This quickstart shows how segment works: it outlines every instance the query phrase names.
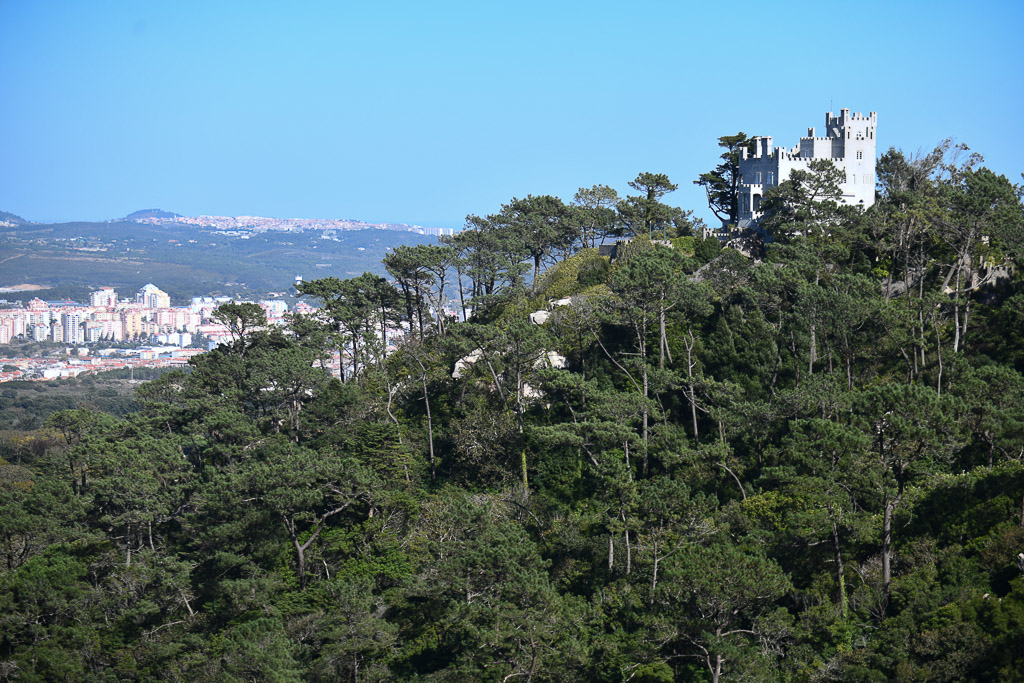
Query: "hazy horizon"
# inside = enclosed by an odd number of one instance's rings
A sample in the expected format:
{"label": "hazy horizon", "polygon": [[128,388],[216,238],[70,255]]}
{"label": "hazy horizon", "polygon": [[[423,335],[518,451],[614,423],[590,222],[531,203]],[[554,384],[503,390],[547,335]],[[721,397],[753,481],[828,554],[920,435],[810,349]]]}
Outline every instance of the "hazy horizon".
{"label": "hazy horizon", "polygon": [[177,214],[183,217],[211,217],[234,218],[247,216],[280,220],[326,220],[349,221],[370,224],[386,224],[405,225],[421,227],[453,227],[451,226],[436,226],[413,221],[383,220],[369,220],[358,217],[348,216],[286,216],[245,213],[234,214],[216,213],[186,214],[163,207],[149,207],[134,209],[126,212],[122,215],[110,217],[102,217],[74,218],[56,221],[40,220],[0,207],[0,211],[4,211],[15,215],[29,222],[42,224],[55,223],[84,222],[96,223],[107,222],[114,222],[126,219],[134,213],[148,211],[160,211]]}
{"label": "hazy horizon", "polygon": [[[987,166],[1019,183],[1021,165],[1004,132],[1023,104],[1015,69],[1024,59],[1016,31],[1024,18],[1024,6],[1005,1],[974,5],[864,2],[831,18],[815,3],[701,5],[646,1],[626,7],[611,3],[397,3],[386,6],[317,2],[294,6],[265,4],[1,3],[0,18],[6,37],[0,48],[0,93],[7,104],[1,112],[0,209],[37,221],[110,220],[144,207],[189,215],[313,217],[460,228],[467,213],[489,214],[513,196],[554,193],[569,201],[578,187],[606,183],[626,194],[628,181],[641,171],[665,172],[680,188],[665,199],[716,225],[701,188],[691,182],[718,162],[717,137],[738,132],[773,136],[777,145],[792,146],[830,110],[878,111],[878,149],[928,150],[950,136],[985,156]],[[953,39],[957,49],[934,56]]]}

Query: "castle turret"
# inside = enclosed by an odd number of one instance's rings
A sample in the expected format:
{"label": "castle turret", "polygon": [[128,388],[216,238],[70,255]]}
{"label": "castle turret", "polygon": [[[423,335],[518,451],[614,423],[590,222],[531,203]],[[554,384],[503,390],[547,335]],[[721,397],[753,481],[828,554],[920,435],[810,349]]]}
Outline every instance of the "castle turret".
{"label": "castle turret", "polygon": [[760,216],[760,203],[765,191],[787,180],[794,169],[806,169],[811,161],[825,159],[845,173],[845,182],[841,183],[842,203],[867,208],[874,203],[875,165],[877,114],[871,111],[867,116],[843,108],[837,117],[831,111],[825,114],[825,136],[816,136],[816,128],[808,128],[806,136],[793,148],[773,148],[771,136],[753,138],[754,151],[752,155],[741,149],[739,163],[740,184],[738,188],[739,216],[740,227],[755,226]]}

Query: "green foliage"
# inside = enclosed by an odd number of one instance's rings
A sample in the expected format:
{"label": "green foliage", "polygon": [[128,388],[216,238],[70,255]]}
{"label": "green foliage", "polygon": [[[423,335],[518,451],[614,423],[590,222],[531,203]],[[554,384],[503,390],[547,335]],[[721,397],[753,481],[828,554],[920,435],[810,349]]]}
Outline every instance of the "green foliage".
{"label": "green foliage", "polygon": [[619,246],[617,257],[617,261],[624,263],[628,261],[639,254],[654,250],[654,245],[648,237],[641,235],[631,239]]}
{"label": "green foliage", "polygon": [[[28,432],[39,428],[50,414],[63,410],[85,407],[120,416],[136,410],[140,407],[132,395],[135,385],[128,381],[128,373],[117,371],[90,376],[39,382],[6,382],[0,390],[0,429]],[[137,369],[138,379],[154,379],[159,373],[144,373]]]}
{"label": "green foliage", "polygon": [[586,259],[580,264],[577,275],[577,281],[580,287],[587,288],[599,285],[606,283],[611,270],[609,259],[606,257],[594,255]]}
{"label": "green foliage", "polygon": [[[659,174],[639,174],[624,201],[603,185],[579,192],[571,208],[546,195],[517,199],[438,246],[395,248],[385,263],[394,285],[373,274],[310,280],[299,291],[321,303],[317,313],[268,330],[259,307],[234,303],[219,309],[235,340],[139,387],[133,398],[114,380],[5,385],[0,391],[6,430],[0,434],[0,677],[34,680],[742,680],[1019,680],[1024,649],[1024,463],[1024,390],[1020,278],[990,287],[988,267],[1019,266],[1020,189],[971,161],[954,165],[943,147],[921,160],[890,151],[879,163],[881,199],[867,214],[837,206],[830,169],[818,166],[779,188],[769,205],[775,238],[759,263],[690,235],[686,215],[659,203],[672,184]],[[619,230],[636,232],[612,265],[591,247]],[[342,379],[332,378],[323,366],[334,351],[344,358]],[[541,327],[526,315],[566,297]],[[442,313],[456,297],[465,322]],[[728,178],[721,173],[707,188],[722,192]],[[722,142],[732,155],[740,137]]]}
{"label": "green foliage", "polygon": [[609,258],[597,255],[596,250],[585,249],[545,271],[536,284],[537,297],[550,300],[561,299],[578,293],[587,287],[604,283],[610,270]]}
{"label": "green foliage", "polygon": [[709,207],[722,222],[722,226],[735,225],[738,220],[738,186],[741,181],[739,170],[740,149],[746,148],[751,151],[752,141],[742,131],[734,135],[723,136],[718,139],[718,146],[726,150],[719,157],[724,161],[713,170],[703,174],[693,183],[705,187]]}

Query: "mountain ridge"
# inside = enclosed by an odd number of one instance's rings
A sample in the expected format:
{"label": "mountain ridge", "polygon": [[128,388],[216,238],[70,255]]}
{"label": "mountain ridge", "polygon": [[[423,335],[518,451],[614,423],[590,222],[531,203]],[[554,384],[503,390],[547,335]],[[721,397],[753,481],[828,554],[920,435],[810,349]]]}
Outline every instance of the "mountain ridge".
{"label": "mountain ridge", "polygon": [[151,218],[165,218],[172,219],[184,216],[173,212],[170,212],[154,208],[152,209],[144,209],[135,211],[120,219],[115,219],[118,221],[134,221],[138,219]]}
{"label": "mountain ridge", "polygon": [[5,211],[0,211],[0,224],[9,225],[25,224],[29,222],[17,214]]}

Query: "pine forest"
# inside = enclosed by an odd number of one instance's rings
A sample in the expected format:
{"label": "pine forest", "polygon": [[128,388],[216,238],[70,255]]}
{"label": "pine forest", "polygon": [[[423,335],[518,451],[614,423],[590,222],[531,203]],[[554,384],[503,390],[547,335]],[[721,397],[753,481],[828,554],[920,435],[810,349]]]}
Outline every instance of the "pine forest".
{"label": "pine forest", "polygon": [[[1015,681],[1024,677],[1024,191],[963,147],[945,142],[928,155],[889,150],[877,160],[878,201],[867,211],[841,205],[836,168],[816,161],[764,196],[763,240],[754,235],[722,246],[690,212],[671,205],[672,180],[660,173],[639,173],[623,197],[606,185],[583,188],[569,201],[546,195],[512,199],[439,243],[397,247],[383,259],[389,277],[322,278],[299,285],[316,314],[293,317],[286,328],[268,326],[257,304],[229,303],[217,310],[235,340],[137,387],[136,409],[116,415],[86,408],[58,410],[29,428],[0,431],[0,679],[24,681],[703,681]],[[722,164],[699,179],[728,222],[740,135],[722,138]],[[340,379],[324,369],[336,352],[345,359]]]}

